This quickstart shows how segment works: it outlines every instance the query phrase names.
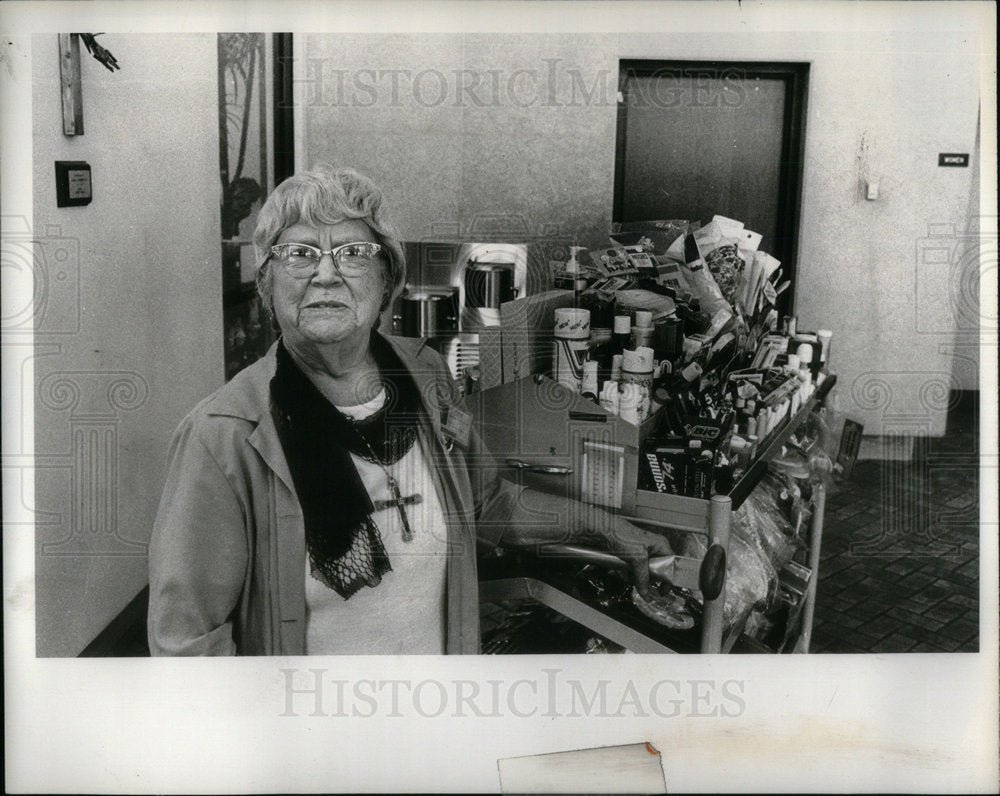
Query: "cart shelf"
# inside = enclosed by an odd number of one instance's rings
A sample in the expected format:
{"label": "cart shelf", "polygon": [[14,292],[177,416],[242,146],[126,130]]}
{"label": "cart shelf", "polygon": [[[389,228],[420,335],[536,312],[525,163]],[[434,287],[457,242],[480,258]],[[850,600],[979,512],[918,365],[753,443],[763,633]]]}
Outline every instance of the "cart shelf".
{"label": "cart shelf", "polygon": [[[729,653],[737,643],[749,651],[766,651],[763,645],[740,637],[748,616],[743,616],[724,634],[723,609],[726,593],[725,584],[716,598],[704,600],[700,638],[694,637],[695,631],[669,631],[634,613],[595,607],[573,593],[568,580],[549,573],[550,567],[539,565],[494,579],[484,579],[480,586],[480,601],[487,602],[520,599],[532,599],[553,609],[613,642],[635,652],[678,652]],[[708,537],[708,550],[719,547],[728,558],[731,516],[759,483],[767,467],[822,399],[822,395],[814,395],[765,440],[765,445],[751,466],[727,494],[705,499],[636,490],[634,514],[622,514],[627,518],[648,525],[701,534]],[[805,594],[795,610],[795,622],[802,624],[793,645],[796,652],[808,652],[813,618],[825,503],[825,491],[822,483],[814,487],[814,505],[809,544],[809,567],[812,573]],[[782,648],[791,640],[785,638]]]}

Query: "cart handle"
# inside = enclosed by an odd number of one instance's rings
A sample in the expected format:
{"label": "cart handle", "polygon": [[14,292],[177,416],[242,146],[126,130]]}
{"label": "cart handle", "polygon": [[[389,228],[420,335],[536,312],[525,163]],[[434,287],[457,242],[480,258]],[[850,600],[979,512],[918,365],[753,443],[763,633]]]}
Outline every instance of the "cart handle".
{"label": "cart handle", "polygon": [[726,552],[722,545],[712,544],[709,548],[701,564],[699,575],[699,585],[705,600],[713,600],[719,597],[725,584],[727,559]]}

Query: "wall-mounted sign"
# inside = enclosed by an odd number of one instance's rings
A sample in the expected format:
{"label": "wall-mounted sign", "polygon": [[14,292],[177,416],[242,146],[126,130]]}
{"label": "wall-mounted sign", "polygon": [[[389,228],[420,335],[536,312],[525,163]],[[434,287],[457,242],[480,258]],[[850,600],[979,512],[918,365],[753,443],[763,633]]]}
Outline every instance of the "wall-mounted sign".
{"label": "wall-mounted sign", "polygon": [[88,163],[81,161],[55,161],[57,200],[57,207],[88,205],[92,200],[91,168]]}
{"label": "wall-mounted sign", "polygon": [[969,153],[940,153],[939,158],[938,165],[948,167],[968,167],[969,163]]}

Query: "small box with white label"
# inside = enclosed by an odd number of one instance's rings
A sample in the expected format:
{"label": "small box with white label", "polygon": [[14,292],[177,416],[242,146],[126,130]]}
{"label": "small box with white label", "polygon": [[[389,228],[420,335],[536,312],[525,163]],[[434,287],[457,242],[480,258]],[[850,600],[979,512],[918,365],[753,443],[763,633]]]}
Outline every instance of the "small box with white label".
{"label": "small box with white label", "polygon": [[91,169],[88,163],[80,161],[55,161],[57,199],[57,207],[88,205],[92,199]]}

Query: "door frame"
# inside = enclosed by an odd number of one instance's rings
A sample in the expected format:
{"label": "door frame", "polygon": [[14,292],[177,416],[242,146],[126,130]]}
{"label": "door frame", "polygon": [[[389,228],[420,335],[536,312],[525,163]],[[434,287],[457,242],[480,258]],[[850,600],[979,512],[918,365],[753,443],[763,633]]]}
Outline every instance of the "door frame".
{"label": "door frame", "polygon": [[792,310],[797,261],[805,146],[805,129],[809,72],[810,64],[805,62],[769,62],[702,60],[619,59],[619,98],[617,114],[613,208],[612,221],[621,223],[625,174],[625,159],[628,104],[625,100],[626,80],[631,77],[652,77],[664,75],[721,79],[735,71],[741,73],[745,79],[762,78],[783,80],[786,85],[777,212],[777,238],[769,248],[771,253],[782,262],[785,278],[792,280],[792,289],[786,290],[779,299],[779,311],[790,314]]}
{"label": "door frame", "polygon": [[293,33],[272,33],[273,71],[273,115],[272,119],[273,131],[273,154],[274,186],[295,173],[295,127],[294,123],[293,76],[294,55],[293,50]]}

